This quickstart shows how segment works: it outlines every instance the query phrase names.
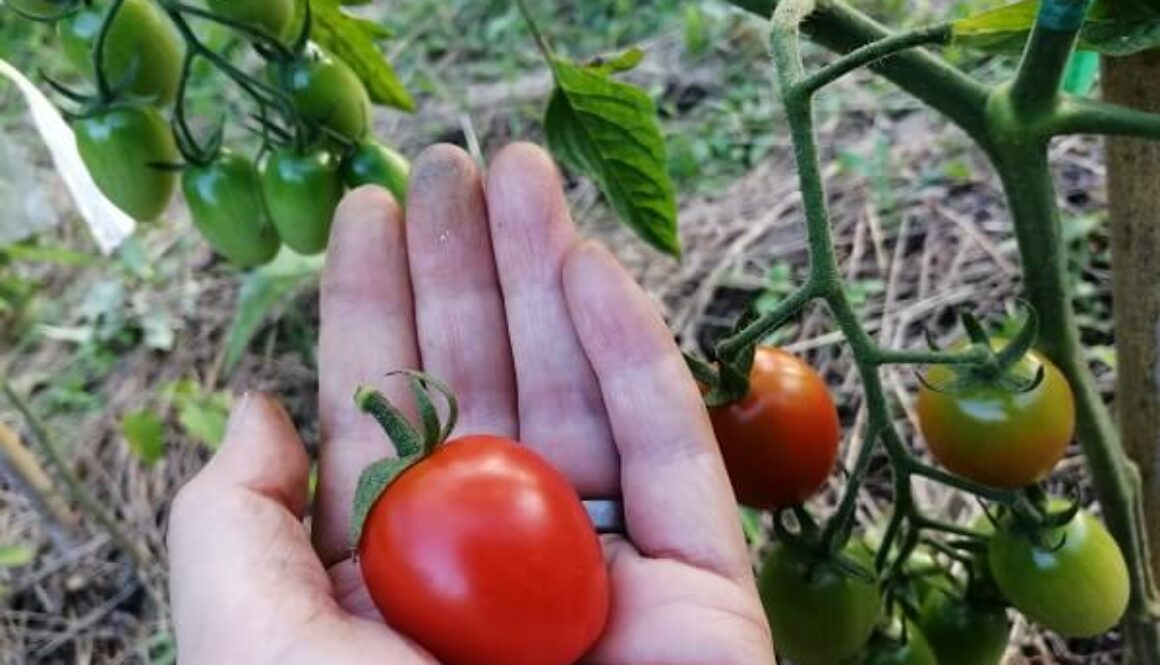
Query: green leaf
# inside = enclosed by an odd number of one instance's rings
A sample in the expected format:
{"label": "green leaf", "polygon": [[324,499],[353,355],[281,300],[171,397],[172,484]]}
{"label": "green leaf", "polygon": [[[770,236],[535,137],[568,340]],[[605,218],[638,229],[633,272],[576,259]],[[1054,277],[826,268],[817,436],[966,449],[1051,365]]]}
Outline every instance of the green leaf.
{"label": "green leaf", "polygon": [[24,566],[29,564],[35,559],[35,551],[32,547],[21,545],[8,545],[4,546],[0,546],[0,568],[8,568]]}
{"label": "green leaf", "polygon": [[305,288],[314,283],[320,274],[323,266],[323,256],[306,257],[284,249],[272,262],[244,276],[239,293],[234,319],[226,335],[226,352],[224,360],[224,369],[227,374],[234,369],[265,321]]}
{"label": "green leaf", "polygon": [[347,14],[342,10],[339,0],[310,0],[312,23],[311,38],[347,63],[361,79],[374,102],[391,106],[410,112],[416,110],[415,102],[401,82],[393,68],[377,46],[376,42],[390,35],[390,31],[374,22]]}
{"label": "green leaf", "polygon": [[0,252],[15,261],[47,263],[70,267],[84,267],[97,264],[99,261],[96,256],[61,247],[39,246],[19,243],[5,247]]}
{"label": "green leaf", "polygon": [[422,455],[414,455],[409,457],[381,459],[367,467],[360,476],[355,493],[350,534],[350,544],[352,549],[357,548],[366,519],[375,503],[389,485],[404,471],[422,459]]}
{"label": "green leaf", "polygon": [[[1160,47],[1160,14],[1127,13],[1110,8],[1107,2],[1094,5],[1081,31],[1078,45],[1080,49],[1112,56],[1122,56]],[[1023,0],[1012,4],[981,12],[955,22],[953,26],[953,39],[955,44],[988,52],[1016,54],[1022,51],[1038,14],[1039,0]]]}
{"label": "green leaf", "polygon": [[127,414],[122,418],[121,425],[122,433],[131,451],[147,465],[152,465],[163,457],[165,452],[164,423],[158,415],[149,410],[139,410]]}
{"label": "green leaf", "polygon": [[223,392],[206,392],[198,383],[187,380],[168,385],[164,392],[173,403],[178,413],[178,422],[189,436],[215,450],[219,447],[225,435],[230,405],[230,396]]}
{"label": "green leaf", "polygon": [[609,75],[639,61],[639,56],[631,51],[618,57],[589,66],[582,66],[557,58],[552,61],[557,86],[549,102],[544,121],[549,147],[555,156],[566,165],[593,178],[606,198],[625,223],[647,242],[658,249],[674,256],[680,256],[675,189],[666,170],[665,146],[651,99],[641,89],[611,79]]}
{"label": "green leaf", "polygon": [[984,11],[954,22],[952,27],[953,43],[990,52],[1020,52],[1035,21],[1039,5],[1038,0],[1025,0],[1015,3]]}

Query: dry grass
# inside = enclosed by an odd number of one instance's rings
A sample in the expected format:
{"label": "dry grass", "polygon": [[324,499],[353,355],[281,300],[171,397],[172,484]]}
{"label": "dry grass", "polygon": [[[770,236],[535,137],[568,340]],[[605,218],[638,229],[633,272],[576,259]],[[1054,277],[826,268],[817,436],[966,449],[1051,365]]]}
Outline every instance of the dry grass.
{"label": "dry grass", "polygon": [[[81,420],[56,422],[54,429],[85,484],[150,553],[147,563],[138,571],[89,518],[72,525],[52,518],[9,476],[0,476],[0,543],[34,543],[39,553],[32,565],[0,573],[8,598],[0,604],[0,663],[145,663],[150,641],[168,635],[164,533],[166,505],[178,487],[206,461],[208,450],[174,433],[166,459],[151,468],[144,467],[119,439],[117,417],[169,381],[191,377],[209,386],[270,390],[285,397],[307,440],[316,441],[313,369],[272,329],[262,335],[235,373],[219,375],[221,341],[232,314],[237,285],[229,273],[211,269],[208,256],[200,250],[177,277],[156,288],[155,299],[190,299],[173,353],[160,354],[140,348],[128,350],[108,378],[89,387],[105,401],[105,409]],[[864,322],[884,344],[899,347],[921,346],[923,325],[945,340],[954,334],[953,307],[968,304],[984,316],[1004,316],[1019,290],[1018,262],[995,178],[957,132],[922,112],[876,114],[856,108],[866,94],[852,83],[838,94],[850,103],[826,106],[819,119],[822,144],[832,156],[838,149],[868,155],[879,136],[888,139],[890,200],[882,200],[866,177],[827,163],[835,230],[846,274],[853,282],[882,285],[869,291],[861,310]],[[686,346],[693,348],[721,333],[748,299],[766,289],[768,265],[783,261],[800,278],[806,262],[799,201],[788,146],[781,145],[754,170],[715,197],[682,200],[681,226],[687,257],[679,264],[653,253],[614,224],[585,183],[569,188],[578,222],[587,234],[607,241],[648,289]],[[863,417],[857,373],[822,309],[813,309],[795,323],[787,343],[822,370],[837,394],[848,433],[846,460],[863,444],[856,432]],[[1102,208],[1102,157],[1097,143],[1073,139],[1055,147],[1060,179],[1068,196],[1069,214]],[[1117,639],[1067,644],[1019,621],[1009,662],[1117,662]],[[44,343],[31,352],[3,359],[21,391],[36,392],[73,361],[68,344]],[[465,111],[488,151],[506,140],[504,118],[518,102],[492,93]],[[877,522],[889,510],[888,466],[879,462],[860,499],[860,517],[865,524]],[[978,509],[971,500],[924,482],[916,490],[923,503],[948,518],[963,519]],[[909,400],[914,380],[904,371],[886,370],[887,387],[899,399],[898,424],[909,436],[913,431]],[[417,148],[439,133],[394,122],[383,130]],[[92,277],[92,269],[60,271],[53,292],[68,298],[70,285]],[[937,178],[948,151],[971,165],[967,176]],[[1087,271],[1097,299],[1110,299],[1107,275]],[[815,503],[821,511],[834,503],[840,489],[837,478]],[[1083,479],[1081,460],[1070,456],[1061,475]],[[312,293],[298,303],[308,322],[316,316]],[[543,83],[536,78],[519,84],[534,98]],[[0,422],[18,423],[10,411],[0,411]],[[1110,370],[1101,367],[1105,387],[1111,385]],[[679,74],[662,70],[651,75],[672,78]],[[150,242],[169,243],[173,238],[151,237]]]}

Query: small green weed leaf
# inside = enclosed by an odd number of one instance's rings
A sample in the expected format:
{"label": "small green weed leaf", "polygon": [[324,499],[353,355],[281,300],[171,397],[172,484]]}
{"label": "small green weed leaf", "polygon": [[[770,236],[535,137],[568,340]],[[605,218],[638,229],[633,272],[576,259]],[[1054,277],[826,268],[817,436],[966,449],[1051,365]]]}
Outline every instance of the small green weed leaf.
{"label": "small green weed leaf", "polygon": [[382,459],[368,466],[360,475],[354,499],[350,537],[350,545],[353,550],[358,546],[366,519],[375,503],[391,483],[404,471],[422,459],[421,454],[407,457]]}
{"label": "small green weed leaf", "polygon": [[229,394],[222,392],[207,392],[196,382],[186,380],[171,384],[165,390],[165,394],[172,402],[177,411],[178,421],[182,428],[189,436],[215,450],[219,447],[224,437],[228,420],[230,401]]}
{"label": "small green weed leaf", "polygon": [[557,86],[549,102],[544,121],[549,148],[558,159],[571,168],[593,178],[604,195],[623,221],[648,243],[660,250],[674,256],[680,256],[675,189],[666,168],[665,146],[651,99],[639,88],[613,80],[609,74],[639,63],[639,52],[631,51],[593,66],[583,66],[557,58],[552,61]]}
{"label": "small green weed leaf", "polygon": [[398,77],[393,68],[377,46],[376,42],[390,35],[389,31],[374,22],[347,14],[342,10],[339,0],[310,0],[312,16],[312,38],[323,47],[336,55],[348,64],[364,83],[373,101],[411,112],[416,109],[415,102]]}
{"label": "small green weed leaf", "polygon": [[227,374],[235,368],[264,322],[282,308],[294,297],[318,278],[324,265],[322,256],[305,257],[284,249],[272,262],[243,276],[234,318],[226,336],[226,354],[224,360],[224,369]]}
{"label": "small green weed leaf", "polygon": [[152,465],[162,458],[165,452],[165,430],[163,421],[158,415],[149,410],[141,410],[127,413],[121,420],[121,431],[131,451],[147,465]]}
{"label": "small green weed leaf", "polygon": [[8,568],[24,566],[29,564],[35,559],[35,551],[31,546],[17,545],[5,545],[0,547],[0,568]]}

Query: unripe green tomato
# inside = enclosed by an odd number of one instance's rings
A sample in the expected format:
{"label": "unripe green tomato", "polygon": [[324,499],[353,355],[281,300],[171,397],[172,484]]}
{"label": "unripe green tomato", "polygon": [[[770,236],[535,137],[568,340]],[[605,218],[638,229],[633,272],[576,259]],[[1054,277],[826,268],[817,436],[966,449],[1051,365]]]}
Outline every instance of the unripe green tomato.
{"label": "unripe green tomato", "polygon": [[264,264],[275,256],[281,243],[266,213],[258,172],[252,161],[224,150],[215,160],[207,164],[192,166],[184,171],[182,180],[183,190],[195,225],[213,249],[240,267],[247,268]]}
{"label": "unripe green tomato", "polygon": [[26,18],[44,20],[59,17],[74,4],[71,0],[3,0],[2,6],[7,8]]}
{"label": "unripe green tomato", "polygon": [[359,78],[346,62],[316,47],[312,47],[293,61],[275,64],[276,78],[292,99],[295,110],[305,118],[353,141],[361,140],[367,133],[370,127],[371,105],[369,95]]}
{"label": "unripe green tomato", "polygon": [[[1120,548],[1100,521],[1082,509],[1068,524],[1043,534],[1041,545],[1013,526],[1009,516],[1002,519],[991,541],[988,558],[997,586],[1008,601],[1028,618],[1065,637],[1092,637],[1108,631],[1119,622],[1127,606],[1130,590],[1127,568]],[[1053,510],[1061,510],[1067,503],[1057,498],[1050,503]]]}
{"label": "unripe green tomato", "polygon": [[[802,665],[832,665],[860,653],[870,637],[882,610],[882,601],[877,584],[871,581],[854,577],[830,563],[817,561],[798,549],[777,542],[764,562],[759,577],[759,591],[771,629],[775,647],[779,653]],[[864,565],[869,576],[873,566],[865,545],[851,543],[845,550],[846,556]]]}
{"label": "unripe green tomato", "polygon": [[399,153],[387,146],[372,140],[360,144],[344,165],[344,178],[348,187],[353,188],[370,184],[382,186],[389,190],[401,206],[405,208],[410,167],[408,160]]}
{"label": "unripe green tomato", "polygon": [[[174,100],[180,80],[185,48],[184,40],[168,16],[151,0],[124,0],[107,34],[102,59],[102,70],[109,85],[114,89],[128,81],[125,91],[161,106],[168,105]],[[107,10],[107,6],[89,6],[59,23],[58,30],[66,56],[79,71],[92,74],[92,52]]]}
{"label": "unripe green tomato", "polygon": [[268,212],[282,242],[288,247],[301,254],[317,254],[326,248],[333,216],[344,190],[341,177],[339,160],[329,151],[319,149],[302,151],[291,148],[282,148],[271,153],[263,165],[261,173],[262,190]]}
{"label": "unripe green tomato", "polygon": [[1010,631],[1005,608],[999,605],[960,598],[944,589],[932,589],[923,601],[918,622],[923,634],[938,658],[939,665],[999,665],[1006,650]]}
{"label": "unripe green tomato", "polygon": [[73,125],[78,151],[95,183],[110,200],[130,216],[140,221],[153,220],[164,211],[176,187],[177,176],[174,171],[157,167],[156,164],[176,164],[181,158],[168,123],[157,109],[145,106],[113,109],[76,120]]}
{"label": "unripe green tomato", "polygon": [[270,36],[287,42],[293,35],[295,8],[294,0],[206,0],[207,7],[220,16],[262,31]]}

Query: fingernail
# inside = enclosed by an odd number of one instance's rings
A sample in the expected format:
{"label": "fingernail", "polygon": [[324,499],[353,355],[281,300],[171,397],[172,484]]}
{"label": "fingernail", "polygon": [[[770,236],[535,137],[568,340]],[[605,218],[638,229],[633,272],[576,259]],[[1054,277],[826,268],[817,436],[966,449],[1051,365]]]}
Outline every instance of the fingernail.
{"label": "fingernail", "polygon": [[247,390],[236,400],[231,410],[223,440],[223,446],[230,441],[232,435],[240,430],[247,417],[250,407],[253,395],[253,391]]}

